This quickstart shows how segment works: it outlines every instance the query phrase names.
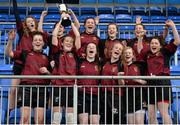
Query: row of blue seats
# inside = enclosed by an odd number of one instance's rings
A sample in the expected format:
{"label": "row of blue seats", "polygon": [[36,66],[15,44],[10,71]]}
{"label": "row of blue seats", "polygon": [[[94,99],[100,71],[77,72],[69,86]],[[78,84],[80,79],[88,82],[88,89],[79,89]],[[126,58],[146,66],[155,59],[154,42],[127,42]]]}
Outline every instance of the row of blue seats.
{"label": "row of blue seats", "polygon": [[[128,14],[119,14],[114,16],[113,14],[101,14],[99,15],[100,23],[114,23],[112,22],[119,23],[134,23],[136,19],[137,16],[132,16]],[[176,23],[180,23],[180,16],[167,16],[169,17],[161,16],[141,16],[143,20],[142,22],[145,23],[164,23],[167,19],[171,19]],[[58,14],[50,14],[46,16],[44,22],[55,22],[59,21],[60,17],[60,15]],[[14,15],[7,16],[6,14],[0,14],[0,22],[15,22],[15,20]],[[92,18],[97,17],[94,15],[84,15],[80,16],[77,16],[78,20],[79,18],[80,23],[83,23],[85,19],[89,17],[94,17]],[[32,16],[39,20],[40,18],[40,14],[32,14]],[[26,16],[24,15],[20,15],[20,16],[22,20],[26,18]]]}
{"label": "row of blue seats", "polygon": [[[120,14],[124,14],[141,15],[174,15],[172,16],[180,15],[180,8],[176,8],[175,6],[170,6],[164,7],[152,6],[148,7],[142,6],[139,5],[139,6],[132,7],[124,6],[105,7],[99,7],[93,6],[85,7],[81,6],[79,7],[70,7],[70,9],[72,9],[76,15],[91,15],[108,14],[116,14],[114,15]],[[39,13],[40,14],[43,10],[47,10],[49,14],[57,14],[59,10],[58,9],[57,7],[50,7],[46,8],[42,7],[32,7],[20,6],[22,7],[18,7],[18,9],[20,13],[25,15],[26,14],[35,14]],[[13,11],[13,10],[11,6],[0,6],[0,13],[4,13],[6,14],[11,13],[12,15]]]}
{"label": "row of blue seats", "polygon": [[[79,3],[85,4],[89,3],[87,4],[97,4],[95,3],[104,4],[110,4],[114,3],[123,4],[180,4],[180,1],[178,0],[79,0]],[[43,3],[47,0],[16,0],[19,2],[23,2],[36,3]],[[0,2],[9,2],[9,0],[1,0]]]}

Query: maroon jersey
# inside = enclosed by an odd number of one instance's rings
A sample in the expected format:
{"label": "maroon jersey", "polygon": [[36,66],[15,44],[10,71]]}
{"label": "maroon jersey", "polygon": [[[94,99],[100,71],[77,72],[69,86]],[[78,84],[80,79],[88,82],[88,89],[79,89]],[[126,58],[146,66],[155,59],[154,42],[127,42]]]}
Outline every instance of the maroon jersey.
{"label": "maroon jersey", "polygon": [[[133,63],[129,65],[125,65],[124,68],[124,75],[127,76],[140,76],[141,75],[140,70],[138,66],[135,64]],[[130,80],[126,79],[124,80],[125,82],[125,84],[130,85],[138,85],[140,84],[136,82],[131,79],[132,80],[128,79]]]}
{"label": "maroon jersey", "polygon": [[[107,62],[103,67],[102,71],[102,75],[107,76],[117,76],[118,74],[118,62],[113,63]],[[118,85],[118,80],[116,79],[109,79],[105,80],[102,80],[101,83],[102,85],[106,85],[110,86],[114,85]],[[119,89],[117,86],[115,89],[114,87],[114,92],[117,94],[122,95],[122,90],[120,94],[120,92],[119,90],[120,90],[122,89]],[[107,91],[112,91],[112,88],[111,87],[107,87]],[[105,89],[103,86],[102,91],[105,91]]]}
{"label": "maroon jersey", "polygon": [[171,56],[174,55],[175,51],[176,52],[177,47],[172,41],[171,43],[162,48],[159,53],[155,54],[152,54],[150,51],[147,55],[146,59],[147,61],[148,75],[170,75],[169,62]]}
{"label": "maroon jersey", "polygon": [[[57,61],[59,61],[56,73],[59,75],[76,75],[77,73],[77,67],[76,60],[73,53],[70,52],[66,53],[65,52],[59,55],[59,60]],[[54,80],[56,81],[52,84],[57,85],[74,85],[75,81],[74,79],[57,79],[59,80]]]}
{"label": "maroon jersey", "polygon": [[[82,62],[81,66],[80,64],[79,75],[88,75],[86,76],[93,75],[98,75],[100,74],[98,66],[99,65],[95,62],[90,62],[86,60],[87,61]],[[98,85],[98,80],[96,79],[79,79],[78,81],[78,85]],[[97,87],[93,87],[95,88],[92,88],[92,94],[96,94],[97,96],[98,92],[98,88]],[[85,92],[90,94],[91,92],[91,87],[86,87],[85,90]],[[80,88],[81,91],[83,91],[83,88]]]}
{"label": "maroon jersey", "polygon": [[[25,64],[23,70],[21,74],[24,75],[44,75],[40,72],[40,68],[44,67],[48,68],[49,64],[49,62],[47,56],[39,52],[33,52],[35,51],[27,52],[28,53],[21,51],[17,51],[19,50],[15,51],[14,52],[14,59],[18,59],[20,58],[24,60],[25,60]],[[29,84],[37,85],[41,84],[40,85],[48,84],[48,80],[44,79],[21,79],[21,82]],[[25,56],[22,55],[27,55]]]}
{"label": "maroon jersey", "polygon": [[99,40],[99,36],[98,38],[95,34],[87,34],[86,32],[82,32],[84,33],[81,33],[81,47],[79,51],[78,51],[80,56],[83,56],[81,55],[85,53],[85,49],[87,45],[87,44],[92,42],[96,44],[98,46],[99,46],[100,38]]}
{"label": "maroon jersey", "polygon": [[142,54],[146,54],[150,49],[149,45],[151,38],[148,38],[145,36],[142,41],[143,48],[140,53],[141,54],[138,53],[137,48],[138,39],[137,38],[133,39],[132,40],[128,42],[128,46],[132,47],[134,51],[136,58],[137,61],[142,60],[141,58],[142,57],[138,55]]}

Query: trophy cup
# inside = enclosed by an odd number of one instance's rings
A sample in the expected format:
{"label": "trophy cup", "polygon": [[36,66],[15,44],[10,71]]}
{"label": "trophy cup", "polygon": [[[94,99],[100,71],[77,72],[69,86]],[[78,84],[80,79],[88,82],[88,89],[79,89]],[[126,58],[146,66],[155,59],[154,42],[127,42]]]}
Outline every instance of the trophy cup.
{"label": "trophy cup", "polygon": [[[68,14],[68,10],[66,5],[64,4],[59,4],[58,6],[59,10],[62,15],[64,14]],[[71,19],[70,21],[69,17],[66,17],[66,16],[62,18],[62,20],[61,25],[65,27],[67,27],[71,25]]]}

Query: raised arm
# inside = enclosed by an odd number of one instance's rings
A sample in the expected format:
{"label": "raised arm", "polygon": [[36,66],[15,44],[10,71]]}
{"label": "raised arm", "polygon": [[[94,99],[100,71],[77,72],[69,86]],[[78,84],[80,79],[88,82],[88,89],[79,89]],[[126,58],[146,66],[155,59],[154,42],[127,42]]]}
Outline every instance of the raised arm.
{"label": "raised arm", "polygon": [[42,11],[38,25],[38,31],[43,32],[43,27],[44,17],[49,13],[46,11]]}
{"label": "raised arm", "polygon": [[69,10],[71,15],[74,20],[74,24],[79,31],[80,25],[80,24],[76,16],[72,10],[70,8]]}
{"label": "raised arm", "polygon": [[17,32],[19,36],[19,38],[20,40],[23,34],[23,24],[20,17],[17,5],[17,1],[15,0],[13,0],[13,10],[16,21],[16,26]]}
{"label": "raised arm", "polygon": [[80,34],[74,23],[72,21],[71,26],[73,31],[75,35],[75,46],[77,50],[81,48]]}
{"label": "raised arm", "polygon": [[61,19],[56,25],[52,33],[52,45],[57,46],[58,46],[58,33],[61,23]]}
{"label": "raised arm", "polygon": [[168,20],[165,22],[167,26],[172,28],[172,30],[174,38],[174,43],[177,47],[178,46],[180,45],[180,38],[178,32],[174,23],[172,20]]}
{"label": "raised arm", "polygon": [[12,47],[13,42],[15,39],[16,35],[16,31],[14,29],[12,30],[8,33],[8,40],[7,45],[5,49],[5,53],[6,55],[11,57],[12,59],[14,56],[14,55]]}

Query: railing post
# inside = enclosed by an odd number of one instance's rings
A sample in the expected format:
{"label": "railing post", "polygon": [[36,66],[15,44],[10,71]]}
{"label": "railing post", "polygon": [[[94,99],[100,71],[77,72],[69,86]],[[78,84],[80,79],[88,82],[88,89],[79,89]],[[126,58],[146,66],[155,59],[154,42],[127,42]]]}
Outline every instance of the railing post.
{"label": "railing post", "polygon": [[77,79],[75,79],[75,83],[73,87],[74,91],[73,92],[73,103],[74,113],[73,111],[74,115],[74,119],[73,123],[76,124],[77,124],[77,107],[78,103],[77,105],[78,93],[77,95],[78,90],[77,83]]}

